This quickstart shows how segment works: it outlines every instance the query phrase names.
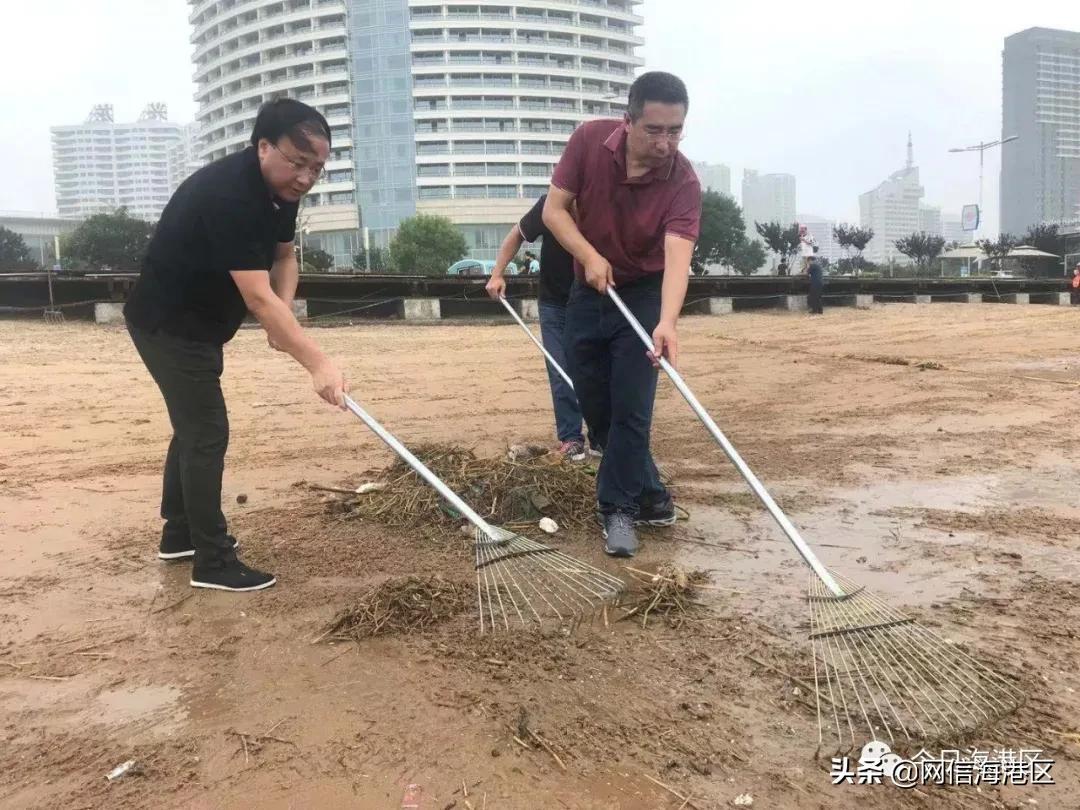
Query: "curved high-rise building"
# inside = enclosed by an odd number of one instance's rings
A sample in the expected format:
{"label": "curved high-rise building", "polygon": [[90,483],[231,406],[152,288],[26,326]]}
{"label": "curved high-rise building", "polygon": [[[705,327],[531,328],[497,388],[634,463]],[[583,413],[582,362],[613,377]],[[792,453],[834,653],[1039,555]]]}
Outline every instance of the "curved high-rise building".
{"label": "curved high-rise building", "polygon": [[[355,234],[358,224],[353,172],[352,129],[349,89],[349,54],[346,24],[347,0],[189,0],[197,101],[201,160],[206,163],[247,145],[258,108],[265,101],[278,96],[288,96],[309,103],[325,115],[332,129],[333,147],[326,174],[306,200],[299,224],[311,231]],[[354,237],[349,247],[356,249]]]}
{"label": "curved high-rise building", "polygon": [[448,215],[464,232],[474,258],[492,258],[506,230],[547,187],[553,167],[575,126],[591,118],[621,115],[640,57],[638,0],[552,0],[452,3],[429,0],[190,0],[203,159],[212,160],[245,145],[259,104],[281,94],[311,103],[326,115],[333,131],[333,152],[326,177],[309,196],[302,215],[313,240],[342,262],[357,248],[357,226],[369,227],[374,245],[385,245],[401,220],[418,212]]}
{"label": "curved high-rise building", "polygon": [[408,0],[417,172],[418,209],[442,212],[463,225],[475,255],[496,249],[504,233],[469,229],[467,219],[512,219],[547,188],[553,168],[576,125],[596,117],[621,116],[636,68],[644,62],[635,53],[643,41],[635,31],[642,22],[630,0],[547,0],[457,3]]}

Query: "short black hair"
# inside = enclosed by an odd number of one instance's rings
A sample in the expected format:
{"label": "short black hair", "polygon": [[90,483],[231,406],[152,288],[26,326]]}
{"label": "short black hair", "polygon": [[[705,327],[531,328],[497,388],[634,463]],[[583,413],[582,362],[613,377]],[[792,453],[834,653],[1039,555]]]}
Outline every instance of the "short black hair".
{"label": "short black hair", "polygon": [[257,146],[262,138],[276,145],[282,137],[287,136],[301,151],[312,152],[311,138],[325,138],[331,145],[331,135],[329,126],[324,116],[312,107],[294,99],[282,97],[264,103],[260,108],[255,121],[251,137],[252,145]]}
{"label": "short black hair", "polygon": [[653,71],[642,74],[634,81],[629,90],[628,113],[632,121],[636,121],[642,115],[646,102],[659,102],[667,104],[681,104],[688,110],[689,102],[687,89],[685,83],[675,75],[660,71]]}

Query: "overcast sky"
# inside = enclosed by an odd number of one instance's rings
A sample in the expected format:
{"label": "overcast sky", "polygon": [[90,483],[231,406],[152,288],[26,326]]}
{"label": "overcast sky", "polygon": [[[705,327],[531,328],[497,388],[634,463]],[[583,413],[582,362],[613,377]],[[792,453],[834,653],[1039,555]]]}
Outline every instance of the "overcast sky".
{"label": "overcast sky", "polygon": [[[1000,135],[1001,49],[1004,36],[1034,26],[1080,30],[1080,3],[1075,0],[1028,0],[991,11],[992,3],[951,0],[907,0],[903,3],[839,0],[800,2],[749,0],[644,0],[646,67],[676,72],[690,85],[691,108],[684,150],[692,159],[729,163],[737,197],[743,167],[796,175],[799,212],[857,220],[857,197],[904,164],[907,131],[911,129],[928,202],[955,213],[978,194],[978,155],[949,155],[947,149]],[[9,35],[0,53],[5,121],[17,124],[0,130],[0,154],[5,155],[8,182],[0,189],[0,209],[55,211],[48,126],[82,121],[94,103],[113,103],[117,120],[134,119],[148,101],[166,101],[172,119],[186,122],[195,116],[186,0],[40,0],[3,3],[0,24]],[[987,224],[996,228],[998,157],[987,153],[985,196]]]}

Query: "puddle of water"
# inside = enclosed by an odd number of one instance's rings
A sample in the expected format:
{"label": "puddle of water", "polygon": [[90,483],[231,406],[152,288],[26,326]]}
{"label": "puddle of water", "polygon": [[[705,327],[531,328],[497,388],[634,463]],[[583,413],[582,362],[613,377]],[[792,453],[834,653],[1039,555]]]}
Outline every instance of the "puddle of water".
{"label": "puddle of water", "polygon": [[[892,604],[925,606],[934,601],[957,595],[974,573],[966,550],[981,540],[976,534],[944,533],[912,528],[911,522],[879,514],[894,508],[925,508],[955,510],[985,509],[998,481],[994,476],[969,476],[949,480],[885,482],[864,487],[822,492],[834,502],[816,509],[788,514],[824,565],[869,588]],[[694,504],[688,530],[691,541],[681,547],[679,564],[711,571],[717,585],[741,591],[731,599],[740,609],[771,612],[786,623],[800,619],[806,592],[810,569],[764,509],[747,515],[735,515],[723,509]],[[958,550],[958,564],[941,565],[940,555],[925,555],[921,542]],[[731,548],[707,547],[706,543],[726,544]]]}
{"label": "puddle of water", "polygon": [[94,716],[98,722],[113,725],[125,725],[142,721],[153,721],[155,732],[160,735],[168,735],[176,732],[187,717],[187,711],[180,702],[182,691],[174,686],[148,686],[103,691],[97,696]]}

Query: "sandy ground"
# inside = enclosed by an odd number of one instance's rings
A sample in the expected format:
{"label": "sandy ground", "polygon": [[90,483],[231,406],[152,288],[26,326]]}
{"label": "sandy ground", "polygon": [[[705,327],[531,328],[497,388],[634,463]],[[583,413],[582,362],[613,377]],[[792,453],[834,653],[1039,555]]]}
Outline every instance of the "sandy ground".
{"label": "sandy ground", "polygon": [[[357,482],[391,461],[389,452],[354,418],[319,403],[301,369],[267,348],[259,331],[244,331],[227,349],[224,385],[231,408],[232,437],[224,490],[226,509],[245,559],[278,575],[278,587],[252,596],[191,591],[185,565],[156,561],[158,474],[169,435],[163,404],[122,330],[79,324],[0,323],[0,807],[402,808],[407,785],[420,785],[422,808],[712,808],[749,793],[756,807],[1077,807],[1080,544],[1076,535],[1078,312],[1058,307],[938,304],[830,311],[824,318],[774,313],[684,319],[682,368],[697,394],[830,564],[1022,680],[1031,697],[1021,712],[979,738],[985,747],[1046,749],[1055,760],[1056,787],[906,790],[832,785],[817,753],[817,721],[790,676],[812,680],[803,567],[670,385],[662,385],[653,446],[691,518],[672,531],[647,533],[640,567],[671,560],[711,571],[715,585],[704,614],[682,626],[593,623],[574,632],[478,638],[464,622],[420,635],[327,645],[310,643],[337,611],[389,576],[436,573],[467,583],[473,575],[466,541],[458,532],[406,532],[329,514],[326,497],[294,484]],[[356,397],[406,443],[452,441],[493,456],[515,442],[548,442],[552,423],[540,358],[514,325],[367,325],[320,329],[316,336],[347,366]],[[618,574],[593,531],[559,538],[570,552]],[[514,741],[523,716],[551,747]],[[140,773],[109,783],[105,773],[130,758]]]}

